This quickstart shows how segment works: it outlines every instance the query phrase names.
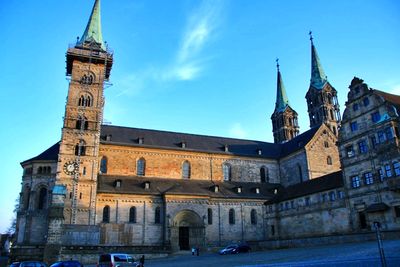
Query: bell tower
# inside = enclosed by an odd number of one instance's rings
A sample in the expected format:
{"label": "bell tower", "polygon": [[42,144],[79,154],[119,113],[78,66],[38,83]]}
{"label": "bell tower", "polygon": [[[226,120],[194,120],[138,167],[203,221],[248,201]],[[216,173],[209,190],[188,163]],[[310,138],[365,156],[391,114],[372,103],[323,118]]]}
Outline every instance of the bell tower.
{"label": "bell tower", "polygon": [[283,82],[279,67],[279,62],[277,58],[277,90],[276,103],[274,112],[271,117],[273,127],[274,143],[283,143],[288,141],[295,137],[299,134],[298,117],[297,112],[291,108],[289,102]]}
{"label": "bell tower", "polygon": [[66,75],[70,77],[60,147],[56,180],[56,186],[64,186],[65,195],[64,206],[64,224],[95,225],[95,215],[97,180],[99,165],[98,155],[99,151],[100,132],[103,115],[104,99],[104,84],[109,78],[113,60],[113,56],[103,41],[101,29],[100,6],[100,0],[96,0],[93,7],[88,23],[82,37],[77,40],[76,44],[68,48],[66,55]]}
{"label": "bell tower", "polygon": [[306,96],[307,103],[310,122],[310,127],[314,127],[326,122],[328,126],[337,137],[338,133],[338,128],[340,125],[340,112],[336,89],[329,83],[323,69],[315,47],[313,41],[312,33],[310,30],[311,52],[311,73],[310,86]]}

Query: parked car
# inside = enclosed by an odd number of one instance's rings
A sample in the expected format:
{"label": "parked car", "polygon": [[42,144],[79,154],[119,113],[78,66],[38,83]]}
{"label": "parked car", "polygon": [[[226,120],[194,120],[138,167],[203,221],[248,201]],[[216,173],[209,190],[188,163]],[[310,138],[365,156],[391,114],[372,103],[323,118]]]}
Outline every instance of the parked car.
{"label": "parked car", "polygon": [[19,267],[21,263],[19,262],[15,262],[11,263],[9,267]]}
{"label": "parked car", "polygon": [[221,255],[231,254],[235,254],[245,252],[250,252],[251,248],[246,244],[231,244],[233,245],[228,245],[228,246],[220,250],[219,253]]}
{"label": "parked car", "polygon": [[83,267],[83,265],[78,261],[73,260],[70,260],[66,261],[60,261],[56,262],[49,266],[52,267]]}
{"label": "parked car", "polygon": [[100,255],[98,265],[98,267],[139,267],[140,265],[139,263],[134,261],[134,259],[131,255],[120,253],[107,253],[109,254],[104,254]]}
{"label": "parked car", "polygon": [[36,261],[24,261],[20,262],[20,263],[19,267],[47,267],[47,266],[44,262]]}

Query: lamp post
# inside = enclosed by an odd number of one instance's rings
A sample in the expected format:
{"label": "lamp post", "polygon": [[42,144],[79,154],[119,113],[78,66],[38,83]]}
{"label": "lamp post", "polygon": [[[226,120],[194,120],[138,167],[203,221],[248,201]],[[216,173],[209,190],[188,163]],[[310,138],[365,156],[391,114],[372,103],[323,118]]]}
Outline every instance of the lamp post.
{"label": "lamp post", "polygon": [[380,255],[381,263],[382,267],[386,267],[387,266],[383,248],[382,243],[380,231],[381,223],[376,221],[376,222],[373,223],[376,233],[377,240],[378,244],[378,247]]}

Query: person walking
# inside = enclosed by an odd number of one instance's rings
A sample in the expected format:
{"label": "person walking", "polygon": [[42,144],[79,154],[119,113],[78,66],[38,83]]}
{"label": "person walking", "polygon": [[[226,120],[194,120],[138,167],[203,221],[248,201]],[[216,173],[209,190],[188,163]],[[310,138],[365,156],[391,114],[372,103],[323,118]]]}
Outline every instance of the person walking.
{"label": "person walking", "polygon": [[196,249],[196,253],[198,257],[199,255],[199,250],[200,250],[198,246]]}
{"label": "person walking", "polygon": [[140,263],[140,267],[144,267],[145,257],[143,254],[140,258],[139,263]]}

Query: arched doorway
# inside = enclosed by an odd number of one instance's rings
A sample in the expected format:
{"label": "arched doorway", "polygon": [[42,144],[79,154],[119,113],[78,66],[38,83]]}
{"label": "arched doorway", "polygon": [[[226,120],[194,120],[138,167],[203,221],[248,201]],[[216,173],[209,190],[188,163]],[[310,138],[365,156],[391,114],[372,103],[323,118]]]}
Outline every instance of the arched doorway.
{"label": "arched doorway", "polygon": [[200,216],[195,212],[191,210],[182,210],[176,214],[172,221],[171,227],[171,245],[173,250],[188,250],[192,247],[203,247],[205,238],[205,228],[204,223]]}

